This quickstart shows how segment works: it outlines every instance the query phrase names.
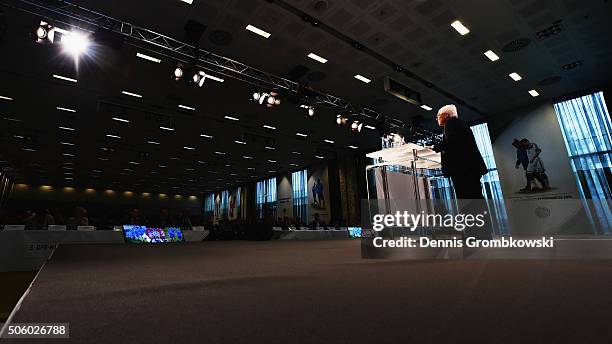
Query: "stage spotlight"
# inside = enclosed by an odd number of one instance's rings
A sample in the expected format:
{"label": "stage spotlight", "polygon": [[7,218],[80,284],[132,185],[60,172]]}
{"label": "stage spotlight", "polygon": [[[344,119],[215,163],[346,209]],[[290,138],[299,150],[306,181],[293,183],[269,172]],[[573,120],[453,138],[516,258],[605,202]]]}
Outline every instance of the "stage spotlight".
{"label": "stage spotlight", "polygon": [[346,125],[348,122],[348,118],[344,116],[340,115],[337,115],[337,117],[336,121],[338,125]]}
{"label": "stage spotlight", "polygon": [[253,93],[253,100],[261,105],[265,105],[265,106],[270,108],[281,105],[281,101],[278,93],[271,91],[270,93],[262,92],[257,92]]}
{"label": "stage spotlight", "polygon": [[174,70],[173,75],[175,80],[178,81],[183,77],[184,73],[184,69],[182,65],[180,64],[178,64]]}
{"label": "stage spotlight", "polygon": [[311,117],[315,115],[315,109],[314,107],[307,105],[304,104],[300,105],[300,108],[305,109],[307,116]]}
{"label": "stage spotlight", "polygon": [[74,58],[78,58],[82,54],[86,53],[90,45],[90,41],[88,36],[82,33],[78,32],[71,32],[62,36],[61,42],[63,47],[63,51],[73,56]]}
{"label": "stage spotlight", "polygon": [[39,25],[36,29],[33,34],[34,40],[35,38],[36,43],[42,44],[44,43],[48,43],[52,44],[54,41],[55,32],[55,28],[42,20]]}
{"label": "stage spotlight", "polygon": [[363,123],[361,123],[358,121],[354,121],[351,125],[351,130],[358,132],[361,132],[363,127]]}
{"label": "stage spotlight", "polygon": [[201,71],[197,72],[193,75],[192,80],[198,87],[202,87],[206,79],[206,73],[202,72],[204,71]]}
{"label": "stage spotlight", "polygon": [[48,34],[48,29],[42,26],[40,26],[36,31],[37,38],[40,40],[47,38]]}

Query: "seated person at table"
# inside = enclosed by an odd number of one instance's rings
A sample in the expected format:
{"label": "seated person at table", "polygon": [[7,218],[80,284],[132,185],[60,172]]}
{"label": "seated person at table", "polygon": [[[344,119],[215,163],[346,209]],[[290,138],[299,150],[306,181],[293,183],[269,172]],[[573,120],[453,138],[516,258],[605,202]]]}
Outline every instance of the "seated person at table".
{"label": "seated person at table", "polygon": [[317,212],[316,214],[315,212],[313,221],[311,223],[311,229],[315,229],[318,227],[325,227],[325,223],[320,219],[320,216]]}
{"label": "seated person at table", "polygon": [[31,230],[46,230],[49,225],[54,225],[55,223],[53,216],[50,213],[48,209],[43,208],[36,211],[32,216],[25,220],[26,229]]}
{"label": "seated person at table", "polygon": [[73,216],[68,219],[66,223],[66,226],[67,230],[76,230],[78,226],[89,226],[89,220],[87,216],[87,212],[84,208],[80,207],[76,207],[74,210]]}

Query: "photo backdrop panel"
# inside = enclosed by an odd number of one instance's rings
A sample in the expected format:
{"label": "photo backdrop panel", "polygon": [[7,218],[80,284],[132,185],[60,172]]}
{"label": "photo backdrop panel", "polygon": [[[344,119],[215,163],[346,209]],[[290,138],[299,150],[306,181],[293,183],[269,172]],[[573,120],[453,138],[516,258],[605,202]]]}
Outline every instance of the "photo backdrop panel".
{"label": "photo backdrop panel", "polygon": [[586,218],[581,206],[579,191],[572,171],[563,136],[552,104],[543,104],[523,109],[503,115],[513,119],[502,130],[498,132],[493,144],[493,148],[508,214],[509,223],[513,234],[540,235],[589,233],[589,226],[583,226],[581,219]]}
{"label": "photo backdrop panel", "polygon": [[308,214],[310,223],[313,219],[315,214],[319,214],[321,220],[329,224],[331,219],[329,200],[329,186],[328,169],[327,165],[321,165],[308,170],[308,188],[309,210]]}

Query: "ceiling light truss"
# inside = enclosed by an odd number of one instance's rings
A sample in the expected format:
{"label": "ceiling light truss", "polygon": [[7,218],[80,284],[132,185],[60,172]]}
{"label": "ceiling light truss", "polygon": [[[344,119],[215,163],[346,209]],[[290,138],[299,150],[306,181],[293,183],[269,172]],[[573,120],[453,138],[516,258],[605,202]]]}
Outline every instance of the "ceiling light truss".
{"label": "ceiling light truss", "polygon": [[[156,48],[156,53],[187,63],[195,61],[205,65],[212,71],[232,78],[272,89],[282,89],[297,94],[300,90],[300,85],[293,81],[276,76],[231,59],[212,53],[150,30],[128,23],[62,0],[45,3],[27,0],[7,0],[4,4],[15,9],[56,21],[68,26],[86,30],[83,26],[89,26],[91,31],[98,29],[105,29],[130,39],[129,43],[138,47],[146,49]],[[355,105],[340,98],[323,92],[315,91],[316,95],[307,97],[311,104],[320,104],[341,111],[346,111],[380,123],[384,123],[391,128],[405,128],[420,135],[433,136],[438,135],[424,129],[415,127],[400,120],[380,113],[374,110]]]}
{"label": "ceiling light truss", "polygon": [[283,89],[297,93],[298,83],[265,72],[236,61],[193,46],[175,39],[141,27],[128,23],[62,0],[47,3],[25,0],[10,0],[5,3],[10,7],[56,21],[71,27],[79,27],[82,31],[87,29],[81,26],[89,26],[91,32],[98,28],[108,30],[130,39],[133,46],[142,43],[157,48],[156,52],[178,60],[193,61],[207,65],[215,72],[225,72],[227,77],[235,77],[243,81],[249,81],[264,86]]}

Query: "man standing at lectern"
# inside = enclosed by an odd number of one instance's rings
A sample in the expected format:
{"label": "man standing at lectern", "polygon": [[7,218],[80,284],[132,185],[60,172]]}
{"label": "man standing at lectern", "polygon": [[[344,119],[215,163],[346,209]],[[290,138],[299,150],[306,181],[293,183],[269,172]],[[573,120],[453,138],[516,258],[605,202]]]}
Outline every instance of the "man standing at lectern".
{"label": "man standing at lectern", "polygon": [[473,134],[469,126],[463,121],[458,118],[457,109],[455,105],[446,105],[439,110],[437,116],[438,125],[444,128],[443,141],[436,144],[433,148],[436,152],[441,152],[442,170],[445,177],[450,177],[454,186],[457,199],[483,199],[482,189],[480,181],[481,176],[487,173],[487,168],[483,159],[479,151]]}

